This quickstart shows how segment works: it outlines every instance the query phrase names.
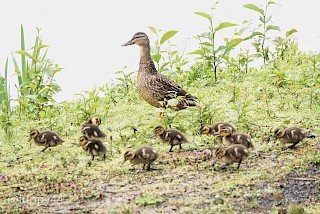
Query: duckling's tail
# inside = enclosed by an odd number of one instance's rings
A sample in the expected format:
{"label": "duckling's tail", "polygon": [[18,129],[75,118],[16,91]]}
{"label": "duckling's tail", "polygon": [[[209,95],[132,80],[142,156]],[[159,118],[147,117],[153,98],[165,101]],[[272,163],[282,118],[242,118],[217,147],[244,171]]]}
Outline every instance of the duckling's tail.
{"label": "duckling's tail", "polygon": [[308,138],[312,138],[312,139],[316,137],[315,135],[311,133],[307,133],[306,136]]}

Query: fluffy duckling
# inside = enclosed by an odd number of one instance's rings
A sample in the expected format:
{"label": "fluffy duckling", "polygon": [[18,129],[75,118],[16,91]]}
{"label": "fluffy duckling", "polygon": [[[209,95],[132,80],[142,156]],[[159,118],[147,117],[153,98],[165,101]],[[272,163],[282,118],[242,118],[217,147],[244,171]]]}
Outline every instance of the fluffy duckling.
{"label": "fluffy duckling", "polygon": [[228,123],[224,122],[219,122],[212,125],[205,125],[200,128],[200,130],[199,134],[214,135],[220,135],[220,130],[224,128],[231,128],[231,132],[233,133],[236,132],[236,128],[232,125]]}
{"label": "fluffy duckling", "polygon": [[182,145],[180,144],[187,143],[188,143],[188,141],[184,135],[179,131],[175,129],[165,129],[165,128],[161,126],[157,126],[154,130],[154,134],[158,136],[158,137],[162,142],[167,143],[171,145],[169,152],[173,152],[172,151],[173,146],[178,145],[179,145],[179,148],[182,149]]}
{"label": "fluffy duckling", "polygon": [[223,148],[218,148],[215,152],[216,158],[216,162],[219,158],[220,159],[225,163],[227,164],[236,162],[237,163],[238,163],[237,169],[239,169],[241,162],[246,159],[249,155],[250,152],[248,150],[245,146],[238,144],[233,144],[235,145],[231,145],[225,149]]}
{"label": "fluffy duckling", "polygon": [[79,143],[80,145],[87,154],[92,156],[92,161],[93,161],[95,156],[99,156],[103,155],[103,159],[107,158],[106,157],[106,152],[107,152],[106,148],[103,144],[101,140],[95,138],[91,139],[90,139],[86,136],[81,136],[79,140]]}
{"label": "fluffy duckling", "polygon": [[152,162],[154,162],[158,157],[158,153],[151,147],[146,146],[144,147],[138,148],[138,149],[134,151],[128,150],[124,153],[124,158],[123,165],[128,159],[132,164],[136,165],[139,164],[143,164],[143,168],[144,170],[146,165],[147,166],[146,169],[148,172],[151,168],[150,166]]}
{"label": "fluffy duckling", "polygon": [[44,146],[45,148],[41,151],[44,152],[47,148],[56,146],[64,142],[56,133],[51,131],[47,131],[39,132],[38,130],[34,129],[30,131],[30,137],[28,141],[30,141],[32,138],[36,144],[40,146]]}
{"label": "fluffy duckling", "polygon": [[279,139],[281,142],[287,144],[285,143],[293,144],[288,147],[288,148],[292,148],[305,138],[315,138],[315,136],[313,134],[305,133],[305,131],[300,128],[296,127],[291,127],[284,129],[278,128],[274,130],[274,136],[277,141]]}
{"label": "fluffy duckling", "polygon": [[101,131],[99,127],[99,126],[101,123],[101,119],[98,117],[93,117],[81,125],[81,132],[82,134],[87,136],[89,139],[92,138],[100,138],[102,139],[106,137],[106,134]]}
{"label": "fluffy duckling", "polygon": [[232,133],[232,129],[230,128],[224,128],[220,130],[220,135],[224,138],[222,139],[224,144],[229,145],[236,144],[240,144],[248,148],[254,148],[253,144],[252,143],[251,138],[248,134],[240,133]]}

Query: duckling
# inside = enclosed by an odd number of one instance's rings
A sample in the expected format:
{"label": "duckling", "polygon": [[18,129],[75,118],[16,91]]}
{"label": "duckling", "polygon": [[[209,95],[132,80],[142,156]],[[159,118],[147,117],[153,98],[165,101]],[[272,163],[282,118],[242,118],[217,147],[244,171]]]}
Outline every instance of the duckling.
{"label": "duckling", "polygon": [[107,152],[106,148],[102,142],[101,140],[95,138],[91,139],[90,140],[86,135],[80,137],[79,142],[80,145],[87,154],[92,156],[92,161],[93,161],[95,156],[98,156],[103,155],[103,159],[107,158],[106,157],[106,152]]}
{"label": "duckling", "polygon": [[98,117],[94,117],[85,122],[81,125],[81,133],[85,135],[89,138],[100,138],[102,139],[106,137],[106,134],[101,131],[99,127],[99,126],[101,123],[101,119]]}
{"label": "duckling", "polygon": [[219,158],[220,159],[225,163],[227,164],[236,162],[237,164],[238,162],[237,170],[238,170],[242,161],[246,159],[249,155],[250,153],[246,147],[242,145],[238,144],[235,144],[231,145],[225,149],[223,148],[218,148],[215,152],[216,158],[216,162]]}
{"label": "duckling", "polygon": [[[138,74],[137,79],[137,85],[138,91],[140,95],[146,102],[155,107],[160,108],[170,108],[174,110],[181,110],[193,106],[198,106],[196,102],[197,98],[188,93],[181,87],[163,75],[158,73],[150,54],[150,43],[147,35],[143,32],[139,32],[133,35],[131,40],[121,46],[126,46],[135,44],[140,46],[140,61]],[[172,99],[176,99],[178,102],[167,102]],[[170,104],[175,103],[174,106]]]}
{"label": "duckling", "polygon": [[180,144],[187,143],[188,143],[188,141],[184,135],[178,130],[174,129],[165,129],[165,128],[161,126],[157,126],[154,130],[154,134],[158,136],[158,137],[162,142],[167,143],[171,145],[169,152],[173,152],[172,151],[173,146],[178,145],[179,145],[179,148],[182,149],[182,145]]}
{"label": "duckling", "polygon": [[223,136],[223,143],[227,145],[237,144],[241,144],[246,147],[249,148],[254,148],[254,147],[252,143],[251,138],[248,134],[240,133],[232,133],[232,128],[228,127],[229,128],[224,128],[220,130],[220,135]]}
{"label": "duckling", "polygon": [[232,133],[236,132],[236,128],[232,125],[228,123],[224,122],[219,122],[212,125],[205,125],[200,128],[200,130],[199,134],[214,135],[220,135],[220,133],[219,133],[222,128],[225,128],[230,127]]}
{"label": "duckling", "polygon": [[44,152],[47,148],[56,146],[63,143],[64,142],[55,132],[51,131],[47,131],[39,132],[38,130],[34,129],[30,131],[30,137],[28,141],[29,142],[32,138],[38,146],[42,146],[46,147],[41,151]]}
{"label": "duckling", "polygon": [[101,121],[102,121],[100,117],[95,117],[91,118],[83,124],[94,124],[98,126],[101,125]]}
{"label": "duckling", "polygon": [[296,127],[291,127],[284,129],[278,128],[274,130],[274,136],[277,141],[278,138],[281,142],[287,144],[285,143],[293,144],[288,147],[288,148],[292,148],[305,138],[315,138],[315,136],[313,134],[305,133],[305,131],[300,128]]}
{"label": "duckling", "polygon": [[146,170],[148,171],[152,168],[150,166],[152,162],[153,162],[158,158],[158,154],[152,147],[144,146],[145,147],[138,148],[138,149],[134,151],[128,150],[124,153],[124,158],[123,165],[128,159],[132,164],[136,165],[137,164],[143,164],[143,168],[144,170],[146,165],[147,166]]}

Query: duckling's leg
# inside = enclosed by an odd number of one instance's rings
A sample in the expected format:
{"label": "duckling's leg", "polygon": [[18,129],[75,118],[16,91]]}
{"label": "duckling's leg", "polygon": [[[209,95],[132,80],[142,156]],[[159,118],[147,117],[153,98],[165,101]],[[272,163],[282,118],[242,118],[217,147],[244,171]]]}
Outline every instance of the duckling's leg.
{"label": "duckling's leg", "polygon": [[145,169],[145,165],[147,164],[143,164],[143,171]]}
{"label": "duckling's leg", "polygon": [[106,158],[106,154],[103,155],[103,160],[107,159]]}
{"label": "duckling's leg", "polygon": [[241,158],[238,164],[237,171],[239,169],[242,159],[241,161]]}
{"label": "duckling's leg", "polygon": [[43,152],[48,148],[50,147],[46,147],[41,151]]}
{"label": "duckling's leg", "polygon": [[179,148],[182,149],[182,144],[179,144]]}
{"label": "duckling's leg", "polygon": [[172,152],[173,146],[172,144],[171,147],[169,151],[170,152]]}
{"label": "duckling's leg", "polygon": [[151,167],[150,166],[150,162],[147,166],[147,169],[145,170],[150,171]]}
{"label": "duckling's leg", "polygon": [[94,155],[92,155],[92,162],[94,159]]}
{"label": "duckling's leg", "polygon": [[296,142],[291,145],[287,147],[289,148],[294,148],[296,144],[297,145],[300,141]]}

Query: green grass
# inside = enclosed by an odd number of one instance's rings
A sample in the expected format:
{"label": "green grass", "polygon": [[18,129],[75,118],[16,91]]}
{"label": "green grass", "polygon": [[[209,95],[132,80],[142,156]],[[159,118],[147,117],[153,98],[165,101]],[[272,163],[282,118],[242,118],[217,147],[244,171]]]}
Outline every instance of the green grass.
{"label": "green grass", "polygon": [[[217,82],[199,79],[184,87],[200,99],[201,108],[192,108],[177,112],[167,110],[165,117],[159,117],[158,110],[150,106],[138,96],[134,85],[130,87],[130,95],[122,94],[120,90],[112,92],[116,102],[106,102],[110,97],[110,89],[99,89],[109,96],[103,97],[95,96],[92,103],[88,102],[85,111],[81,109],[83,102],[70,102],[58,104],[51,109],[51,116],[40,117],[39,120],[31,120],[27,114],[13,121],[11,144],[6,141],[5,133],[1,130],[0,159],[0,171],[2,176],[0,182],[0,212],[8,212],[25,213],[50,211],[98,212],[107,210],[111,213],[129,213],[158,211],[166,213],[175,212],[185,213],[204,212],[214,213],[247,212],[277,213],[278,207],[273,205],[274,195],[283,190],[279,186],[290,172],[304,172],[315,165],[319,170],[319,138],[305,140],[297,150],[285,149],[284,145],[267,140],[272,134],[272,130],[277,127],[295,125],[308,130],[318,136],[320,132],[319,121],[320,115],[318,90],[313,94],[311,106],[309,88],[303,84],[309,81],[319,81],[305,78],[302,83],[300,78],[308,76],[309,69],[306,62],[305,67],[282,63],[286,76],[274,76],[273,68],[255,70],[237,75],[236,79],[226,71],[223,74],[224,78]],[[235,171],[235,165],[224,171],[210,165],[211,157],[201,156],[200,150],[208,149],[212,151],[223,144],[213,137],[196,135],[201,126],[201,122],[206,123],[227,121],[235,125],[239,131],[252,135],[255,149],[263,151],[260,155],[251,155],[241,166],[239,172]],[[106,161],[98,157],[93,161],[78,147],[71,143],[77,143],[80,134],[80,124],[85,120],[83,115],[98,116],[102,117],[101,129],[109,135],[106,140],[111,146],[112,154],[108,154]],[[133,167],[128,163],[122,165],[122,154],[128,147],[136,148],[142,145],[152,145],[160,154],[159,160],[152,166],[158,170],[148,172],[142,171],[140,166]],[[153,128],[160,124],[180,129],[185,134],[191,143],[183,145],[184,151],[178,152],[176,147],[172,154],[168,154],[169,146],[161,143],[156,139],[150,138]],[[66,141],[61,145],[41,153],[41,148],[27,142],[30,128],[55,131]],[[320,209],[319,198],[314,201],[308,200],[293,207],[294,204],[286,203],[280,206],[288,210],[303,207],[307,213],[315,213]],[[319,173],[309,177],[319,179]],[[278,84],[282,77],[282,87]],[[133,127],[139,130],[134,134]]]}

